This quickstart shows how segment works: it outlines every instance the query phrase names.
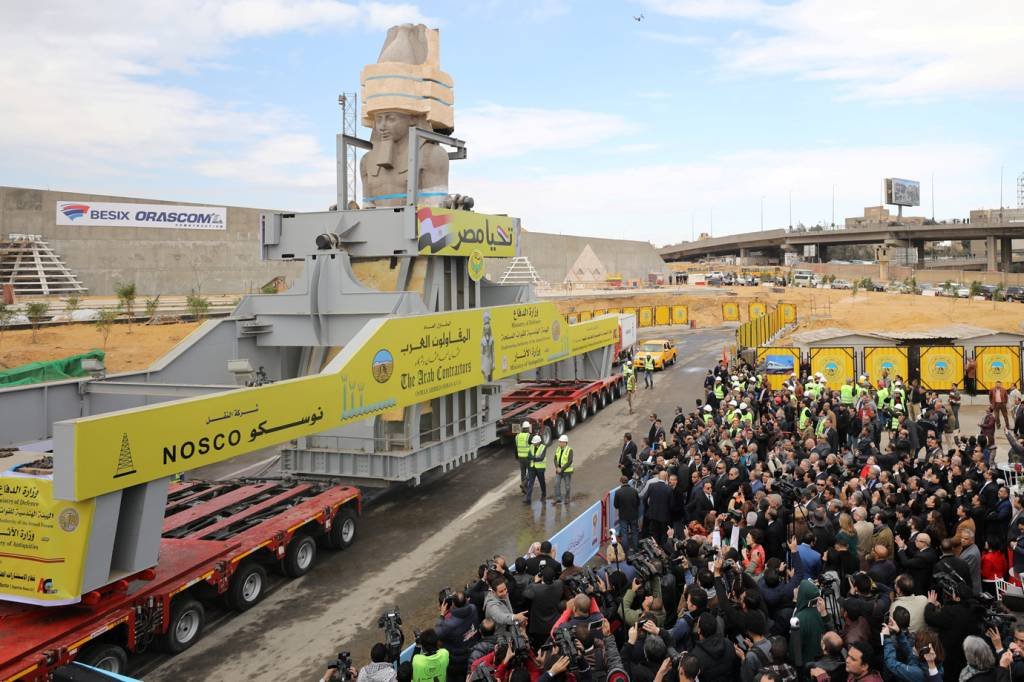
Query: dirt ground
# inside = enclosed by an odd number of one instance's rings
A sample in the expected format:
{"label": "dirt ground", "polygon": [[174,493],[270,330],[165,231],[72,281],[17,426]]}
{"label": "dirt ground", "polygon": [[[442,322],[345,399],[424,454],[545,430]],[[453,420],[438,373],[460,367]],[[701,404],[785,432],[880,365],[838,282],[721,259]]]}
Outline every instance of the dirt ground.
{"label": "dirt ground", "polygon": [[[28,330],[6,330],[0,341],[0,369],[7,369],[32,362],[57,359],[95,349],[103,349],[103,339],[94,324],[82,323],[47,327],[39,330],[36,344],[32,342],[32,332]],[[134,324],[130,333],[127,324],[114,325],[107,340],[105,365],[109,373],[139,370],[146,368],[199,326],[199,322],[149,326]]]}
{"label": "dirt ground", "polygon": [[556,299],[556,303],[564,313],[613,307],[683,304],[688,306],[689,317],[701,328],[717,326],[723,322],[721,308],[723,302],[738,302],[741,312],[741,321],[748,321],[747,302],[761,301],[771,305],[781,302],[796,303],[800,331],[836,327],[865,332],[928,329],[956,322],[1002,331],[1022,332],[1021,322],[1024,318],[1024,304],[1011,302],[969,301],[965,299],[943,298],[859,291],[854,297],[851,291],[801,288],[786,288],[782,294],[765,287],[731,287],[723,290],[725,294],[713,294],[710,290],[694,287],[668,292],[647,291],[620,295],[575,295],[571,298]]}

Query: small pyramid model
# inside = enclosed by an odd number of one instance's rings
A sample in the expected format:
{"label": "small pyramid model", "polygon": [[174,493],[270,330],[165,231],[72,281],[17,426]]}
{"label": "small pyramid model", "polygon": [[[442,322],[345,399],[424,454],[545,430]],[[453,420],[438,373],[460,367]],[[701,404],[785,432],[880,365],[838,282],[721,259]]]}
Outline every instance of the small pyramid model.
{"label": "small pyramid model", "polygon": [[19,234],[9,234],[6,240],[0,239],[0,284],[12,284],[15,296],[39,296],[79,294],[87,291],[75,275],[43,239],[41,235]]}

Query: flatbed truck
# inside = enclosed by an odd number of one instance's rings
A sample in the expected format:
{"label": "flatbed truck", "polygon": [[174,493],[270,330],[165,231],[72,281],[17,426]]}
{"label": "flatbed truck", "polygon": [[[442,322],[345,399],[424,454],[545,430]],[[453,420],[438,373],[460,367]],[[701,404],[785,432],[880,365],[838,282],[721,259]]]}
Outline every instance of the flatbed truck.
{"label": "flatbed truck", "polygon": [[278,570],[290,579],[306,574],[314,564],[320,548],[345,549],[354,542],[362,501],[360,490],[353,487],[292,481],[250,479],[233,481],[192,481],[170,484],[158,565],[134,575],[127,576],[100,591],[87,593],[78,604],[53,608],[0,601],[0,682],[47,680],[55,670],[75,660],[111,672],[126,673],[128,656],[155,647],[172,654],[188,649],[201,635],[207,618],[204,604],[219,598],[235,611],[243,611],[258,603],[267,591],[268,570]]}
{"label": "flatbed truck", "polygon": [[569,430],[622,395],[625,389],[623,375],[618,374],[594,381],[538,381],[521,384],[502,395],[502,416],[497,425],[497,432],[500,438],[507,439],[520,432],[525,421],[530,423],[534,434],[540,435],[544,444],[548,445]]}

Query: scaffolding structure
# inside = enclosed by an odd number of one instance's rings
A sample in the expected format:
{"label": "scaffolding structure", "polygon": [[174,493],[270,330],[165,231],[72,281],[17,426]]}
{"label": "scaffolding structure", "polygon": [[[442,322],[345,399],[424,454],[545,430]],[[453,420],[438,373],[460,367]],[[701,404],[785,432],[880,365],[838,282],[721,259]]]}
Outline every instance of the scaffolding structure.
{"label": "scaffolding structure", "polygon": [[43,239],[41,235],[21,234],[9,234],[6,240],[0,239],[0,284],[12,284],[15,296],[40,296],[82,294],[87,291],[77,277]]}
{"label": "scaffolding structure", "polygon": [[526,256],[515,256],[511,261],[499,280],[498,284],[528,284],[532,285],[540,283],[541,279],[535,269]]}
{"label": "scaffolding structure", "polygon": [[[342,134],[356,137],[358,124],[358,101],[356,93],[341,93],[338,98],[339,105],[342,113]],[[357,147],[353,145],[347,145],[345,152],[345,157],[341,162],[345,164],[347,169],[347,195],[350,201],[358,201],[357,186],[359,174],[358,170]],[[337,207],[341,210],[349,207]]]}

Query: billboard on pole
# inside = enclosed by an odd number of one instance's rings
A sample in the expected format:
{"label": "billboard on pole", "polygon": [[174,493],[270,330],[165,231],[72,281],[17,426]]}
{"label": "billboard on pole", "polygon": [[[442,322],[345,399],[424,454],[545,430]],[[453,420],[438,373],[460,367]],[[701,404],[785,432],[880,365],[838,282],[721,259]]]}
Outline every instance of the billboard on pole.
{"label": "billboard on pole", "polygon": [[887,178],[885,181],[885,187],[886,203],[893,205],[904,206],[920,206],[920,182],[910,180],[895,178]]}

